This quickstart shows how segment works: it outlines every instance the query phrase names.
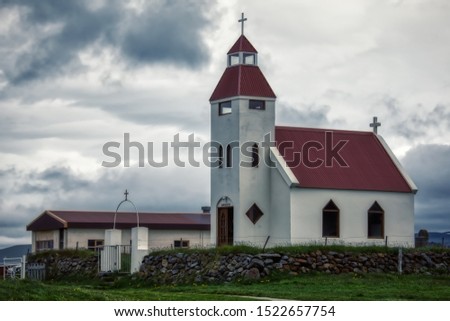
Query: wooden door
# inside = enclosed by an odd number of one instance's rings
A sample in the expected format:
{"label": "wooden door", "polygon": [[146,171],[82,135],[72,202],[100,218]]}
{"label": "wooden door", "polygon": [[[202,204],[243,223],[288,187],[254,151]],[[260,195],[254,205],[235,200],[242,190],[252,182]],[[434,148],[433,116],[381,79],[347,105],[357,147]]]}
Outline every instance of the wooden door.
{"label": "wooden door", "polygon": [[217,246],[228,245],[233,245],[233,207],[225,207],[223,208],[218,208],[217,225]]}

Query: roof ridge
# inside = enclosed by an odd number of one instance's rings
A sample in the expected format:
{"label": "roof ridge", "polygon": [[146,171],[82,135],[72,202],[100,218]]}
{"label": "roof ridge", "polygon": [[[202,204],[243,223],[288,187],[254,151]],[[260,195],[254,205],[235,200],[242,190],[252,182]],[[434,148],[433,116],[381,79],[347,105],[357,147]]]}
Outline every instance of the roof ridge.
{"label": "roof ridge", "polygon": [[299,130],[316,131],[334,131],[346,133],[356,133],[360,134],[369,135],[373,134],[373,132],[368,130],[369,131],[355,130],[340,129],[326,128],[305,127],[292,126],[282,125],[281,126],[277,125],[275,127],[276,129],[287,130],[294,130],[301,131]]}

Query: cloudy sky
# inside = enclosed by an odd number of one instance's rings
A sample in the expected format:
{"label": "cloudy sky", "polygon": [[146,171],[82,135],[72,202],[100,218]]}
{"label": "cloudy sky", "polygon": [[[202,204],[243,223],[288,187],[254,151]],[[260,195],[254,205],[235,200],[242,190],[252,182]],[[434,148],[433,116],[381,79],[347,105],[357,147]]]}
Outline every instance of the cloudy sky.
{"label": "cloudy sky", "polygon": [[277,95],[277,124],[341,129],[368,130],[372,117],[376,115],[382,123],[380,132],[420,188],[416,198],[416,229],[425,228],[431,231],[449,231],[450,225],[450,2],[446,0],[287,1],[196,1],[142,0],[116,1],[0,0],[0,222],[0,248],[16,244],[30,243],[30,234],[25,231],[26,224],[45,209],[115,210],[125,188],[130,191],[130,197],[141,211],[199,211],[201,206],[209,204],[209,169],[204,166],[179,168],[171,162],[166,168],[138,167],[137,153],[132,153],[130,167],[103,168],[102,162],[112,160],[103,154],[102,147],[106,142],[123,142],[125,133],[129,133],[131,140],[143,143],[154,142],[154,155],[161,155],[161,142],[171,142],[178,132],[184,140],[191,134],[203,144],[209,141],[209,98],[225,67],[225,54],[240,34],[238,19],[243,10],[248,18],[244,32],[258,50],[260,67]]}

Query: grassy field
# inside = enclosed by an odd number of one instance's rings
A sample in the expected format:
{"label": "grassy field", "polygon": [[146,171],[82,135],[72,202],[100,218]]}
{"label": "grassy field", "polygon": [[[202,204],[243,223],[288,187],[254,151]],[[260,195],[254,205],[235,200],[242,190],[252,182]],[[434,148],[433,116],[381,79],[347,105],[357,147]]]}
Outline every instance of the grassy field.
{"label": "grassy field", "polygon": [[145,300],[149,301],[170,300],[254,300],[258,298],[272,298],[296,300],[418,300],[450,300],[450,277],[446,275],[439,276],[379,274],[356,275],[352,274],[341,275],[307,274],[309,275],[293,276],[280,275],[258,282],[242,284],[238,282],[222,285],[208,285],[156,286],[126,277],[112,284],[103,283],[99,281],[83,282],[39,282],[15,280],[0,281],[0,300],[76,300],[80,301],[91,300],[126,300],[130,301]]}

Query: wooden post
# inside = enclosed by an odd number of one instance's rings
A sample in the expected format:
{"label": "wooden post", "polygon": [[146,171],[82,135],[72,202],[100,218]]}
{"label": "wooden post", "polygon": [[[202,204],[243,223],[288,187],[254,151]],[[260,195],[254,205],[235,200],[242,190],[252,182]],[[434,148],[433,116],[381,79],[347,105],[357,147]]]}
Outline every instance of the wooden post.
{"label": "wooden post", "polygon": [[327,237],[325,237],[325,246],[327,246]]}
{"label": "wooden post", "polygon": [[388,236],[386,236],[385,239],[385,247],[389,246],[388,245]]}
{"label": "wooden post", "polygon": [[78,250],[78,248],[79,242],[77,240],[76,245],[76,250]]}
{"label": "wooden post", "polygon": [[445,246],[445,241],[444,243],[445,237],[442,237],[442,248],[446,247]]}
{"label": "wooden post", "polygon": [[270,238],[270,234],[269,236],[267,236],[265,243],[263,247],[262,253],[263,251],[264,253],[267,244]]}

